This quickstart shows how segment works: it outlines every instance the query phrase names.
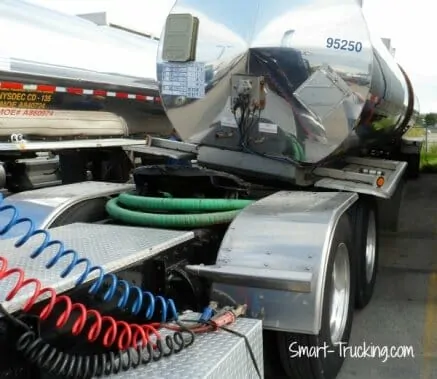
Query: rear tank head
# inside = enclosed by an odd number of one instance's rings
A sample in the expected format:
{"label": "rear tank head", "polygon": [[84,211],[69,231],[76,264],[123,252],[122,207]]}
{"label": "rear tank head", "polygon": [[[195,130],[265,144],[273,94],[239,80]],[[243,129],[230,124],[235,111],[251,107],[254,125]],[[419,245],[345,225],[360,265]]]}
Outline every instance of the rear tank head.
{"label": "rear tank head", "polygon": [[[182,139],[197,143],[212,153],[216,148],[229,154],[237,152],[278,162],[296,165],[315,164],[344,151],[360,140],[356,133],[364,112],[375,95],[370,93],[374,63],[375,49],[360,7],[356,0],[306,0],[295,2],[284,0],[267,1],[253,0],[211,1],[183,0],[177,2],[168,18],[158,51],[158,77],[160,92],[167,115]],[[405,96],[402,92],[400,101],[404,107]]]}

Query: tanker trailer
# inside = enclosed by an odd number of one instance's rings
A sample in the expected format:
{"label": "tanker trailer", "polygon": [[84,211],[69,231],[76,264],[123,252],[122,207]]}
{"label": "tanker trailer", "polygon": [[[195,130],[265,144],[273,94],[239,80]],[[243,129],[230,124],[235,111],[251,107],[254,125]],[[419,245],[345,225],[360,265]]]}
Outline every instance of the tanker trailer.
{"label": "tanker trailer", "polygon": [[[290,378],[335,378],[343,362],[342,348],[349,342],[354,306],[363,309],[371,299],[376,278],[379,229],[396,228],[406,162],[397,161],[403,135],[413,125],[418,106],[408,75],[395,61],[380,39],[371,34],[361,10],[354,0],[309,1],[294,3],[283,0],[272,2],[254,1],[213,2],[183,0],[177,2],[167,20],[158,53],[159,85],[167,115],[183,140],[197,146],[199,167],[236,176],[271,193],[239,213],[224,236],[215,265],[187,265],[186,271],[213,281],[212,293],[226,294],[219,299],[232,299],[236,304],[247,303],[249,316],[263,320],[263,327],[275,336],[282,367]],[[298,344],[308,349],[318,347],[334,353],[309,359],[297,352]],[[205,68],[217,61],[220,53],[220,75],[215,69],[213,78],[205,80]],[[174,106],[174,99],[181,96],[188,98],[186,104]],[[223,54],[221,46],[228,47]]]}
{"label": "tanker trailer", "polygon": [[[0,3],[0,22],[14,38],[14,43],[3,42],[0,49],[0,159],[3,163],[1,187],[5,186],[11,191],[19,191],[51,184],[75,182],[85,180],[87,171],[97,180],[126,180],[131,161],[124,150],[134,146],[141,148],[147,135],[168,136],[173,131],[161,105],[156,82],[156,53],[158,44],[156,40],[106,26],[100,26],[79,17],[64,14],[22,1],[8,0]],[[50,152],[37,159],[33,160],[37,152]],[[59,159],[61,170],[57,169]]]}
{"label": "tanker trailer", "polygon": [[[313,168],[346,156],[383,154],[389,145],[399,143],[402,136],[410,127],[415,105],[413,89],[407,75],[396,63],[380,39],[370,37],[365,24],[352,25],[356,18],[352,12],[341,24],[343,29],[331,26],[322,32],[311,30],[299,16],[307,12],[320,14],[322,10],[309,7],[271,21],[266,15],[262,17],[248,43],[242,36],[243,32],[217,36],[202,29],[199,36],[195,62],[169,65],[163,74],[162,95],[170,100],[179,95],[177,85],[182,85],[174,78],[189,66],[198,75],[212,59],[214,46],[220,46],[225,42],[231,46],[221,58],[222,73],[228,71],[203,95],[204,84],[190,83],[190,91],[198,92],[200,98],[181,108],[165,103],[168,116],[183,138],[195,140],[211,154],[201,154],[209,165],[215,151],[225,148],[231,152],[223,158],[223,166],[228,166],[228,156],[232,157],[249,154],[248,167],[233,167],[231,158],[228,169],[251,170],[251,162],[263,158],[290,166],[308,167]],[[286,47],[282,41],[289,31],[286,22],[292,23],[294,28],[291,43],[288,37]],[[240,105],[241,96],[251,97],[252,105]],[[293,168],[283,179],[294,182],[296,178]],[[334,13],[333,7],[344,3],[337,1],[325,7]],[[337,18],[334,14],[328,14],[327,25]],[[233,134],[228,138],[222,138],[221,134]],[[295,24],[306,26],[298,30]],[[239,126],[238,120],[245,122]]]}
{"label": "tanker trailer", "polygon": [[[377,273],[380,229],[387,226],[377,216],[383,212],[396,221],[397,214],[383,208],[399,209],[403,175],[408,164],[384,154],[394,142],[398,144],[414,113],[413,91],[408,78],[369,31],[356,0],[304,2],[246,0],[213,2],[190,0],[177,2],[168,18],[158,52],[159,89],[166,113],[182,141],[167,141],[166,150],[190,152],[197,165],[146,165],[133,171],[134,184],[84,182],[14,194],[4,200],[5,210],[15,210],[10,220],[4,211],[0,247],[9,261],[10,273],[15,265],[23,270],[22,278],[36,278],[59,293],[72,290],[72,298],[85,306],[84,322],[73,322],[73,338],[70,328],[57,328],[55,324],[68,326],[66,312],[53,310],[56,322],[38,327],[49,316],[43,307],[39,317],[19,318],[33,325],[29,344],[21,345],[28,332],[17,339],[14,329],[0,340],[1,351],[9,354],[2,364],[11,372],[10,345],[27,355],[14,358],[18,366],[33,362],[31,369],[81,377],[86,373],[114,373],[113,378],[212,377],[263,378],[262,340],[265,348],[265,365],[267,376],[301,379],[335,379],[343,364],[352,326],[354,308],[364,308],[372,298]],[[220,311],[211,319],[214,327],[232,322],[243,312],[246,320],[237,320],[231,341],[226,331],[217,331],[204,338],[201,334],[187,347],[183,339],[162,338],[168,349],[154,340],[123,339],[143,328],[144,319],[163,322],[144,325],[144,329],[176,319],[188,308],[200,312],[208,305],[201,324],[215,308]],[[19,286],[9,294],[7,286],[0,286],[0,300],[8,312],[19,312],[44,296],[16,296]],[[113,315],[117,325],[126,324],[124,329],[108,328],[101,337],[99,321],[86,329],[86,314]],[[121,347],[132,346],[150,363],[154,347],[162,360],[145,365]],[[103,355],[98,339],[112,338],[119,345]],[[41,244],[26,243],[35,233],[47,236]],[[162,140],[149,138],[150,148],[162,146]],[[126,352],[126,366],[113,361]],[[41,254],[56,243],[56,255]],[[178,351],[176,374],[173,359],[165,358]],[[66,257],[72,265],[53,267]],[[240,331],[246,340],[235,338]],[[83,270],[74,270],[76,265],[85,266]],[[20,254],[15,253],[14,246],[20,246]],[[55,295],[46,304],[57,302]]]}

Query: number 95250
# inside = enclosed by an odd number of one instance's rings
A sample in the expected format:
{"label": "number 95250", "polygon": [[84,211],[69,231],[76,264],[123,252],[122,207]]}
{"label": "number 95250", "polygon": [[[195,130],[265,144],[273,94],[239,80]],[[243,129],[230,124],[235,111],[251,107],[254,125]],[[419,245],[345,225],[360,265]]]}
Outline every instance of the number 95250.
{"label": "number 95250", "polygon": [[329,37],[326,41],[326,47],[331,49],[348,51],[353,52],[361,52],[363,47],[361,42],[357,41]]}

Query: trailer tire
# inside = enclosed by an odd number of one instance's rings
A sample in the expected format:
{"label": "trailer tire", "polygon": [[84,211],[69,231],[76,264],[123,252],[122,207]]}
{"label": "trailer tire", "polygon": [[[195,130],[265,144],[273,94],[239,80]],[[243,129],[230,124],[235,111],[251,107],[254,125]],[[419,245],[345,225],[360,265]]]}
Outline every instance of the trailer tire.
{"label": "trailer tire", "polygon": [[378,217],[376,203],[372,198],[363,198],[357,203],[356,207],[355,220],[354,240],[355,251],[357,255],[357,284],[355,302],[357,309],[362,309],[366,307],[370,301],[373,295],[375,286],[378,268],[379,252]]}
{"label": "trailer tire", "polygon": [[[349,217],[345,214],[341,218],[336,228],[329,254],[327,266],[327,274],[324,288],[321,327],[319,335],[307,335],[295,333],[283,332],[277,333],[279,353],[283,368],[287,377],[295,379],[335,379],[340,371],[345,358],[342,352],[349,341],[352,325],[354,308],[355,282],[355,260],[351,236],[351,225]],[[333,341],[330,324],[332,306],[331,302],[334,267],[338,256],[347,257],[344,268],[349,268],[349,280],[347,285],[349,294],[346,298],[347,302],[343,308],[342,331],[338,337],[334,338],[337,342]]]}
{"label": "trailer tire", "polygon": [[420,153],[415,153],[417,154],[409,154],[407,158],[407,161],[408,165],[406,171],[407,177],[411,179],[415,179],[419,178],[420,174]]}

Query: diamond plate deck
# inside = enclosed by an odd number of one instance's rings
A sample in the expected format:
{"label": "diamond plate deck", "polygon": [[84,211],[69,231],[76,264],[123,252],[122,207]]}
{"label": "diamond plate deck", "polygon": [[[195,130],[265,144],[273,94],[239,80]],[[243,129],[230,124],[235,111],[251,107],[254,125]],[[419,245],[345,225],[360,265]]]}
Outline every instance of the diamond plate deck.
{"label": "diamond plate deck", "polygon": [[[87,257],[95,265],[100,265],[108,272],[115,272],[134,264],[139,261],[148,259],[168,249],[194,238],[194,233],[168,230],[121,226],[78,223],[51,229],[50,233],[53,239],[57,239],[63,242],[66,249],[74,249],[83,257]],[[43,285],[52,287],[59,293],[72,289],[76,281],[83,272],[83,266],[76,267],[67,278],[61,279],[60,274],[68,265],[71,261],[71,256],[63,257],[56,266],[48,270],[44,266],[56,253],[56,247],[47,248],[37,259],[30,259],[31,252],[38,247],[42,240],[40,236],[34,238],[20,248],[14,248],[15,239],[0,241],[0,255],[7,259],[9,268],[22,268],[26,274],[26,278],[35,278],[41,281]],[[5,301],[6,296],[17,280],[14,276],[0,281],[0,303],[10,312],[14,312],[22,308],[32,291],[31,286],[26,287],[10,302]],[[97,274],[92,274],[86,279],[89,281],[95,278]]]}
{"label": "diamond plate deck", "polygon": [[[219,331],[197,336],[194,344],[182,352],[138,368],[108,377],[112,379],[140,379],[144,378],[153,379],[242,379],[260,379],[257,373],[244,339],[227,331],[221,330]],[[230,329],[234,330],[245,336],[248,340],[261,374],[264,374],[263,358],[262,320],[240,318]],[[185,316],[192,320],[200,315]]]}

